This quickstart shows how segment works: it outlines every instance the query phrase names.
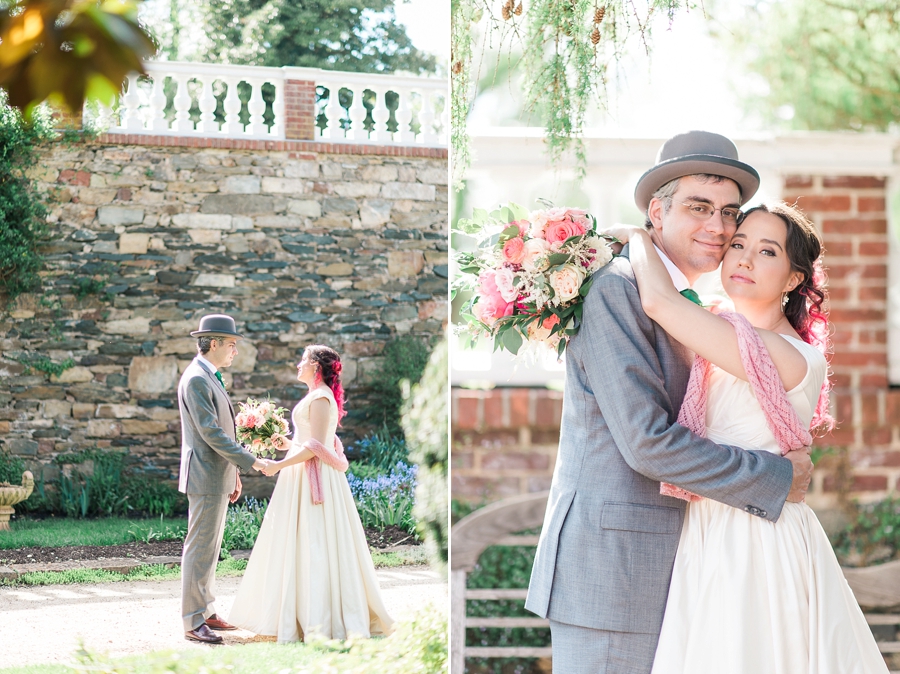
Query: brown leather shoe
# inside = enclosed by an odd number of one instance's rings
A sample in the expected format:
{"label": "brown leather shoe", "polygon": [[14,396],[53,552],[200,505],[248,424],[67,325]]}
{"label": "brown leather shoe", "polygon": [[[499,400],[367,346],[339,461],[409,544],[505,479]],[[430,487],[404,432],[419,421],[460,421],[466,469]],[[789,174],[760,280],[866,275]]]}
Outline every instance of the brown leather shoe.
{"label": "brown leather shoe", "polygon": [[206,619],[205,624],[211,629],[219,631],[223,631],[236,630],[236,627],[218,618],[219,617],[216,614]]}
{"label": "brown leather shoe", "polygon": [[204,624],[194,630],[189,631],[185,633],[185,639],[196,641],[203,643],[214,644],[222,644],[224,640],[222,637],[216,634],[205,624]]}

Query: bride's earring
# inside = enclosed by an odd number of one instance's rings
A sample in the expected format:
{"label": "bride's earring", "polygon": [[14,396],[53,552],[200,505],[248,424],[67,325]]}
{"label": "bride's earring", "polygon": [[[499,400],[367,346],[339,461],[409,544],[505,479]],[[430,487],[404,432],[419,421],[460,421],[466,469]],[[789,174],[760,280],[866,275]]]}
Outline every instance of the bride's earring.
{"label": "bride's earring", "polygon": [[784,293],[782,297],[781,304],[782,310],[783,310],[788,302],[789,298],[789,293]]}

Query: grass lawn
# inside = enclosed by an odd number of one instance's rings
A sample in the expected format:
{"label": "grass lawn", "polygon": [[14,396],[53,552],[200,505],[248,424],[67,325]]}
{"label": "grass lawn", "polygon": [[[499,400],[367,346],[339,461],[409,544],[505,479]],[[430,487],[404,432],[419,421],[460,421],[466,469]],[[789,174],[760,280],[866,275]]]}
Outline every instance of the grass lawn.
{"label": "grass lawn", "polygon": [[124,544],[137,540],[165,540],[165,538],[154,538],[154,534],[187,529],[187,518],[155,519],[108,518],[82,520],[62,517],[39,520],[24,518],[18,518],[11,522],[12,530],[0,532],[0,549],[14,549],[24,547],[52,547],[75,546],[112,545]]}
{"label": "grass lawn", "polygon": [[395,633],[388,637],[344,642],[321,642],[287,644],[263,643],[185,651],[162,651],[119,659],[111,659],[101,654],[82,652],[76,654],[77,662],[73,667],[57,664],[0,669],[0,674],[74,674],[78,672],[93,671],[111,674],[194,674],[201,671],[210,674],[269,674],[273,672],[339,672],[349,674],[441,674],[447,670],[448,634],[446,616],[427,606],[411,619],[399,624]]}

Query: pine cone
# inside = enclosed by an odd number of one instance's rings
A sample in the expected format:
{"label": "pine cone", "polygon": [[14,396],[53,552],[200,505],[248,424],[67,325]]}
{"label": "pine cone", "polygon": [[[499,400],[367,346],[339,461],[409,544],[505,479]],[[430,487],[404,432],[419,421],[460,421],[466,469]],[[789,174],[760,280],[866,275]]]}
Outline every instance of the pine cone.
{"label": "pine cone", "polygon": [[592,21],[596,24],[600,24],[605,16],[605,6],[600,8],[595,8],[594,20]]}
{"label": "pine cone", "polygon": [[595,27],[591,34],[590,38],[592,43],[596,46],[600,42],[601,36],[599,28]]}
{"label": "pine cone", "polygon": [[518,16],[522,15],[523,11],[523,5],[521,1],[520,1],[516,7],[514,11],[514,15]]}
{"label": "pine cone", "polygon": [[461,61],[455,61],[452,66],[452,71],[454,74],[458,74],[462,71],[463,67],[463,65]]}
{"label": "pine cone", "polygon": [[507,4],[502,7],[501,15],[504,20],[509,20],[511,17],[511,13],[509,8]]}

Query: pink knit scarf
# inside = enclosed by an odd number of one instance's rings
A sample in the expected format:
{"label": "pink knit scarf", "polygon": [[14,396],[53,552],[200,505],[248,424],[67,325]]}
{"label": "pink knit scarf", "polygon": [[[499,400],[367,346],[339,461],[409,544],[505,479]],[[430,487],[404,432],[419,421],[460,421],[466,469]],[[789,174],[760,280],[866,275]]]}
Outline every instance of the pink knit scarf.
{"label": "pink knit scarf", "polygon": [[317,505],[324,502],[321,481],[320,461],[340,472],[347,472],[349,463],[344,454],[343,446],[339,438],[335,434],[334,443],[334,453],[328,451],[324,445],[314,438],[307,439],[300,448],[310,450],[315,456],[305,462],[311,489],[312,502]]}
{"label": "pink knit scarf", "polygon": [[[756,397],[783,455],[790,451],[810,445],[813,440],[808,428],[803,424],[789,400],[776,368],[761,337],[742,314],[724,312],[719,314],[733,325],[737,334],[741,360]],[[708,361],[697,355],[693,364],[685,397],[677,422],[699,436],[706,437],[706,421],[707,395],[712,366]],[[679,487],[663,482],[660,486],[660,494],[690,501],[697,501],[703,498]]]}

